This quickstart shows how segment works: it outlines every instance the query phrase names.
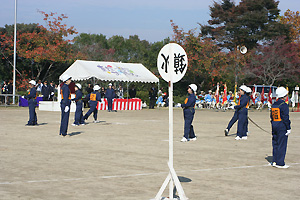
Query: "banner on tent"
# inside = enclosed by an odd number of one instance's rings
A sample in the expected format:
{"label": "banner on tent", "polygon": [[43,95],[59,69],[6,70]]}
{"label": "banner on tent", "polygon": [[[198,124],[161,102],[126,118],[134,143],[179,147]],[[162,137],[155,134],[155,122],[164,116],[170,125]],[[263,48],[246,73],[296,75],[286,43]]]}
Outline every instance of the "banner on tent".
{"label": "banner on tent", "polygon": [[[141,99],[135,98],[131,99],[114,99],[113,102],[112,109],[115,110],[141,110],[142,108],[142,104]],[[108,103],[106,97],[105,99],[101,99],[101,102],[98,102],[97,109],[100,110],[108,110]]]}

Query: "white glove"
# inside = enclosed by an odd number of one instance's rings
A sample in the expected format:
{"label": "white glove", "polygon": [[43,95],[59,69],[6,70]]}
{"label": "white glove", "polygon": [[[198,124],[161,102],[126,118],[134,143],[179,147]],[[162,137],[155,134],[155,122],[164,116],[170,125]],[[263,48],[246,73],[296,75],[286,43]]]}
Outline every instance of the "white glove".
{"label": "white glove", "polygon": [[69,111],[69,106],[66,106],[64,111],[67,112]]}
{"label": "white glove", "polygon": [[23,98],[24,100],[24,96],[20,96]]}
{"label": "white glove", "polygon": [[286,134],[284,135],[288,136],[291,132],[291,130],[287,130]]}
{"label": "white glove", "polygon": [[54,92],[51,92],[51,95],[54,95]]}

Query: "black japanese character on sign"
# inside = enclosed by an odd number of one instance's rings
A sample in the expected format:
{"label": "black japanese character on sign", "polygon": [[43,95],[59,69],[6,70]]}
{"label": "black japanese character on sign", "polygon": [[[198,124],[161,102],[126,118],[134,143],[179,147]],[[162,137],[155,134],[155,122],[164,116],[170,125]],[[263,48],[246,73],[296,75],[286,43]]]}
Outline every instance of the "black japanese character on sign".
{"label": "black japanese character on sign", "polygon": [[177,57],[175,52],[174,54],[174,66],[176,74],[178,74],[178,71],[182,72],[180,73],[182,74],[186,66],[186,64],[184,64],[185,59],[184,58],[185,55],[180,55],[180,54],[179,52]]}
{"label": "black japanese character on sign", "polygon": [[165,67],[165,73],[168,73],[167,68],[167,67],[169,63],[169,56],[168,54],[167,59],[164,54],[161,54],[162,58],[163,56],[164,61],[161,67],[163,70]]}

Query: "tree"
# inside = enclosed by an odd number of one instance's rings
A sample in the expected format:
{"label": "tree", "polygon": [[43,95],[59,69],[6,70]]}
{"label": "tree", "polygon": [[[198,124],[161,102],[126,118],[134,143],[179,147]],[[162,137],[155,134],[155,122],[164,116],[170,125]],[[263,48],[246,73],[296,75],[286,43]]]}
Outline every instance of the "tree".
{"label": "tree", "polygon": [[299,11],[295,12],[292,11],[288,9],[284,14],[284,15],[280,17],[280,22],[284,24],[286,24],[290,26],[290,34],[291,40],[297,43],[299,43],[300,41],[300,18]]}
{"label": "tree", "polygon": [[115,50],[108,47],[108,42],[105,35],[99,34],[101,35],[96,34],[92,34],[82,33],[80,35],[74,38],[74,46],[78,52],[79,51],[82,54],[85,59],[89,60],[100,61],[98,60],[109,61],[114,61],[114,56]]}
{"label": "tree", "polygon": [[274,0],[243,0],[236,6],[232,0],[222,0],[221,4],[214,1],[213,6],[210,6],[210,12],[211,20],[207,21],[209,25],[200,25],[203,36],[216,40],[219,45],[232,51],[239,45],[244,45],[249,49],[255,48],[258,42],[264,40],[270,40],[275,37],[280,36],[286,36],[289,40],[289,27],[285,24],[279,23],[277,19],[279,16],[278,2]]}
{"label": "tree", "polygon": [[171,21],[174,34],[173,38],[175,42],[181,45],[185,50],[187,54],[189,66],[186,74],[182,81],[195,83],[203,88],[211,89],[214,85],[215,82],[226,82],[232,80],[233,83],[234,77],[228,72],[232,70],[232,65],[229,64],[233,62],[232,54],[228,54],[221,51],[220,47],[215,44],[210,38],[203,39],[201,34],[195,32],[195,30],[190,30],[186,33]]}
{"label": "tree", "polygon": [[262,45],[257,48],[256,53],[249,62],[246,67],[245,70],[246,75],[251,78],[257,78],[267,85],[273,85],[278,81],[286,79],[291,79],[296,81],[299,80],[300,70],[300,59],[298,55],[300,49],[298,45],[294,43],[286,43],[284,38],[280,37],[270,44]]}
{"label": "tree", "polygon": [[[18,31],[17,36],[17,54],[19,59],[28,59],[33,72],[32,78],[40,79],[42,77],[43,80],[50,76],[57,70],[61,70],[61,68],[52,69],[55,63],[70,63],[79,56],[74,52],[71,43],[73,41],[65,39],[67,36],[77,33],[73,26],[68,29],[67,25],[61,22],[68,17],[63,14],[56,17],[57,13],[52,13],[48,14],[42,11],[38,11],[44,16],[44,20],[47,24],[47,28],[41,25],[37,25],[37,27],[31,31]],[[13,43],[13,38],[12,34],[6,33],[1,35],[1,46],[5,51],[7,55],[12,55]]]}

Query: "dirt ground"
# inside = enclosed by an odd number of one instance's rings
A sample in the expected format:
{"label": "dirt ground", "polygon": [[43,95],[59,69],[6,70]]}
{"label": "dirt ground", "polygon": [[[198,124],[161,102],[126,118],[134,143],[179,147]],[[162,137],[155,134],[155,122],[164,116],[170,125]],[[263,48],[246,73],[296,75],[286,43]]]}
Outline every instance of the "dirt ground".
{"label": "dirt ground", "polygon": [[[168,174],[168,108],[161,109],[134,111],[120,111],[116,113],[99,112],[99,119],[101,123],[93,124],[91,116],[88,121],[89,125],[76,127],[70,126],[74,118],[74,113],[70,114],[69,135],[64,138],[59,136],[60,118],[60,112],[37,111],[39,127],[24,127],[28,119],[28,108],[5,108],[1,107],[0,115],[0,199],[11,200],[55,200],[92,199],[109,200],[113,199],[124,200],[148,200],[154,198]],[[231,129],[230,136],[225,137],[223,131],[233,114],[233,111],[221,112],[210,110],[197,110],[193,125],[199,140],[185,143],[180,143],[183,133],[183,115],[181,109],[177,108],[174,111],[174,167],[187,197],[192,200],[206,199],[235,200],[284,199],[300,199],[300,122],[300,113],[290,113],[290,118],[292,122],[292,132],[289,137],[286,164],[290,165],[290,169],[279,169],[269,166],[267,160],[272,157],[271,135],[259,129],[249,121],[249,128],[250,134],[247,141],[235,141],[236,125]],[[248,116],[264,129],[270,131],[269,111],[250,111]],[[167,187],[163,197],[169,196]]]}

